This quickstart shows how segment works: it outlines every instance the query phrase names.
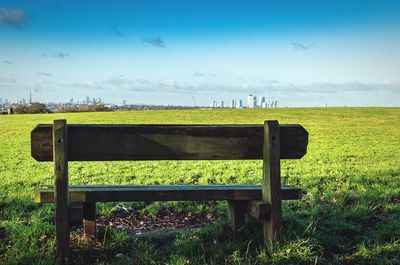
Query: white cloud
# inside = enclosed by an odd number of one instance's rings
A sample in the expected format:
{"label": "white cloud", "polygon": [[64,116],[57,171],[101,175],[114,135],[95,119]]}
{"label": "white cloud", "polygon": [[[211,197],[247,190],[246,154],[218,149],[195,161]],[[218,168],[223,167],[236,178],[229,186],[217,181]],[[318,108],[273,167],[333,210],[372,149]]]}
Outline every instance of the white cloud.
{"label": "white cloud", "polygon": [[174,80],[166,79],[168,80],[164,80],[159,83],[162,85],[164,85],[170,87],[178,85]]}
{"label": "white cloud", "polygon": [[389,82],[375,83],[350,82],[344,83],[334,83],[330,82],[320,83],[296,84],[286,84],[276,81],[258,85],[252,85],[245,83],[232,85],[228,84],[211,83],[193,84],[186,83],[182,84],[172,79],[167,79],[156,82],[143,79],[131,79],[120,76],[108,79],[63,85],[71,88],[90,89],[102,89],[125,90],[137,91],[158,92],[190,93],[212,92],[225,93],[227,94],[232,93],[254,93],[256,94],[275,93],[295,95],[306,94],[323,95],[338,94],[346,92],[357,92],[361,93],[376,92],[381,92],[386,91],[394,93],[400,93],[400,83]]}

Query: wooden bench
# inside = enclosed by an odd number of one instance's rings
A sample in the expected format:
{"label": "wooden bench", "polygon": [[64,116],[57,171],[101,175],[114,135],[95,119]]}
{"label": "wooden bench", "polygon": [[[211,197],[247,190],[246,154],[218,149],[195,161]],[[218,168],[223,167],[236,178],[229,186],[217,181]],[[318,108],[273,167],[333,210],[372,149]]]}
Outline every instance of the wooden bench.
{"label": "wooden bench", "polygon": [[[96,230],[96,202],[142,201],[185,201],[226,200],[229,206],[229,219],[235,236],[238,229],[243,226],[246,214],[255,218],[263,223],[264,242],[269,246],[280,237],[282,229],[281,200],[300,199],[301,189],[280,185],[280,159],[299,159],[305,155],[308,142],[308,132],[300,125],[279,125],[277,121],[267,121],[262,125],[82,125],[67,125],[66,120],[55,120],[53,125],[38,125],[31,131],[31,155],[38,161],[54,161],[55,185],[42,187],[36,191],[35,201],[41,203],[55,203],[56,248],[58,258],[65,259],[69,253],[69,227],[75,216],[72,205],[81,204],[84,232],[95,236]],[[140,185],[118,186],[108,185],[68,186],[68,161],[112,161],[135,160],[253,160],[263,159],[262,185]]]}

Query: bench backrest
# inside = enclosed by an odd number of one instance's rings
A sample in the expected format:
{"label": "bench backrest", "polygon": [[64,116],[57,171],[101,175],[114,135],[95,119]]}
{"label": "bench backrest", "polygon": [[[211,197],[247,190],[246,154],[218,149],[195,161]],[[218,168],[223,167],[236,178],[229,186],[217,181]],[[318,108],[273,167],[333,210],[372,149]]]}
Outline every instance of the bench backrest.
{"label": "bench backrest", "polygon": [[[263,159],[264,125],[150,125],[80,125],[66,124],[68,161],[106,161],[129,160],[228,160]],[[298,159],[306,154],[308,141],[308,132],[300,125],[279,125],[280,133],[280,159]],[[53,125],[40,124],[31,131],[31,155],[38,161],[53,161],[53,140],[52,131]]]}

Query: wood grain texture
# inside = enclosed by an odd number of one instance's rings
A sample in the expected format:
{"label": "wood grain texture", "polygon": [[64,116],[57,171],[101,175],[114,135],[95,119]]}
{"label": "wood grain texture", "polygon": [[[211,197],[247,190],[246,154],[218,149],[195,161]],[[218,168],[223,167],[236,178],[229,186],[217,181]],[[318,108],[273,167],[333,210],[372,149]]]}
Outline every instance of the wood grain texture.
{"label": "wood grain texture", "polygon": [[[125,186],[103,185],[79,186],[69,186],[70,197],[70,201],[75,203],[92,202],[109,202],[132,201],[166,201],[170,200],[175,201],[217,200],[262,200],[262,185],[151,185]],[[50,186],[43,186],[36,191],[35,201],[39,203],[50,203],[54,202],[54,187]],[[281,186],[282,200],[290,200],[301,199],[301,189],[288,186]]]}
{"label": "wood grain texture", "polygon": [[229,223],[232,229],[234,239],[235,238],[239,236],[241,228],[244,226],[245,222],[245,217],[247,206],[247,201],[233,201],[229,200],[228,203],[228,213]]}
{"label": "wood grain texture", "polygon": [[69,205],[68,178],[67,135],[66,120],[55,120],[53,128],[53,142],[55,189],[54,198],[56,206],[55,213],[56,241],[56,251],[57,257],[62,263],[66,262],[70,251],[69,222]]}
{"label": "wood grain texture", "polygon": [[87,203],[83,203],[83,223],[84,233],[91,236],[96,237],[96,203],[94,202],[91,202]]}
{"label": "wood grain texture", "polygon": [[[263,159],[263,125],[68,125],[68,161],[106,161],[129,160],[210,160]],[[281,125],[281,159],[298,159],[306,154],[308,141],[308,132],[300,125]],[[52,161],[52,144],[51,125],[39,125],[31,131],[31,155],[38,161]]]}
{"label": "wood grain texture", "polygon": [[262,200],[270,205],[271,209],[270,218],[263,223],[264,242],[270,250],[274,242],[280,238],[282,230],[282,193],[280,188],[281,184],[280,175],[280,129],[278,121],[265,121],[264,146],[263,173],[263,179]]}
{"label": "wood grain texture", "polygon": [[261,201],[249,201],[247,204],[247,214],[253,218],[259,221],[265,221],[269,219],[270,218],[271,210],[271,206],[270,204],[260,200]]}

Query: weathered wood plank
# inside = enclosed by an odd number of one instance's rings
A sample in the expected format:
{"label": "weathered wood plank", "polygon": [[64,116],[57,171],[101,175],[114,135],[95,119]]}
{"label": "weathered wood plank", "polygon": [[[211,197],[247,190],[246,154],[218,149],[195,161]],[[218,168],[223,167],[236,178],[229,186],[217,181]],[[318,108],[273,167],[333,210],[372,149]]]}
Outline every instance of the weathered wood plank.
{"label": "weathered wood plank", "polygon": [[240,229],[244,226],[245,222],[245,218],[247,203],[247,201],[230,201],[229,199],[228,204],[228,214],[229,222],[233,232],[233,237],[236,238],[238,237],[240,233]]}
{"label": "weathered wood plank", "polygon": [[55,120],[53,128],[53,143],[54,165],[55,187],[54,199],[56,204],[55,215],[56,241],[56,251],[57,257],[63,264],[67,260],[70,250],[69,221],[69,213],[68,170],[67,129],[66,120]]}
{"label": "weathered wood plank", "polygon": [[270,218],[271,210],[271,205],[262,201],[249,201],[247,204],[247,214],[253,218],[259,221],[265,221],[269,219]]}
{"label": "weathered wood plank", "polygon": [[263,173],[263,179],[262,200],[266,203],[270,204],[271,210],[270,218],[263,222],[263,231],[264,241],[267,247],[271,248],[271,247],[276,240],[280,238],[282,227],[282,206],[281,202],[282,198],[282,193],[280,188],[281,184],[280,167],[280,129],[278,121],[265,121],[264,146]]}
{"label": "weathered wood plank", "polygon": [[[105,161],[128,160],[222,160],[245,159],[263,159],[263,125],[68,125],[68,146],[69,152],[68,161]],[[306,153],[308,141],[308,132],[300,125],[281,125],[281,159],[294,159],[301,158]],[[38,161],[52,161],[52,152],[51,125],[39,125],[31,131],[31,155]]]}
{"label": "weathered wood plank", "polygon": [[69,227],[75,226],[82,225],[83,215],[83,210],[82,203],[70,203],[69,208]]}
{"label": "weathered wood plank", "polygon": [[[109,202],[132,201],[184,201],[207,200],[262,200],[262,185],[147,185],[129,186],[97,185],[87,186],[69,186],[70,197],[70,201],[75,203],[92,202]],[[54,187],[50,186],[46,186],[39,188],[36,192],[35,201],[39,203],[50,203],[54,202]],[[301,189],[288,186],[281,186],[282,200],[293,200],[301,198]]]}
{"label": "weathered wood plank", "polygon": [[96,237],[96,203],[94,202],[91,202],[87,203],[83,203],[83,223],[84,233],[88,235]]}

